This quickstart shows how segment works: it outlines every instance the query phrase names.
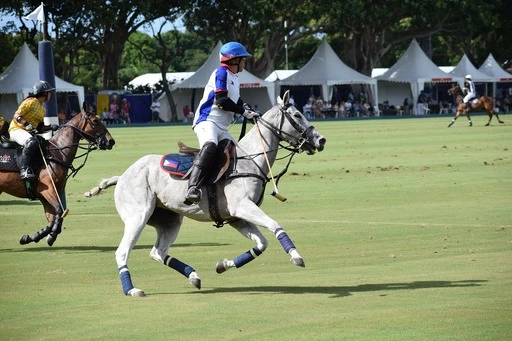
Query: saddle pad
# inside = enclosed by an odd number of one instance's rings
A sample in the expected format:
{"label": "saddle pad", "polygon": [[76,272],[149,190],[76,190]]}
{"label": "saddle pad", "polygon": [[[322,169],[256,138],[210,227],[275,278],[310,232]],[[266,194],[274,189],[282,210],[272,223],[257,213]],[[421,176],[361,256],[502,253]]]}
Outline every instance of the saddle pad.
{"label": "saddle pad", "polygon": [[175,175],[182,176],[186,175],[192,166],[194,160],[194,156],[190,155],[172,154],[168,154],[161,157],[160,165],[161,169],[166,172]]}
{"label": "saddle pad", "polygon": [[16,152],[16,149],[7,149],[0,146],[0,169],[2,170],[15,171],[19,171],[16,160],[15,156]]}

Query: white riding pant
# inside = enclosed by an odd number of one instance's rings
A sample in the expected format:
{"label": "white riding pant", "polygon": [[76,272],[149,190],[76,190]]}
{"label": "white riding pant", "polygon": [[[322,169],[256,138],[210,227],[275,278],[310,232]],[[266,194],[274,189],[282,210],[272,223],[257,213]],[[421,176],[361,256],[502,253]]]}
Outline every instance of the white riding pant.
{"label": "white riding pant", "polygon": [[214,123],[210,121],[202,121],[194,127],[194,132],[195,132],[201,149],[206,142],[213,142],[218,146],[218,142],[224,139],[228,139],[234,142],[236,142],[227,130],[221,128]]}
{"label": "white riding pant", "polygon": [[30,133],[23,129],[15,129],[10,132],[9,131],[10,139],[10,140],[14,141],[22,146],[24,146],[25,142],[30,138],[33,136]]}
{"label": "white riding pant", "polygon": [[463,98],[463,102],[466,103],[467,103],[471,100],[477,97],[475,95],[474,93],[469,93]]}

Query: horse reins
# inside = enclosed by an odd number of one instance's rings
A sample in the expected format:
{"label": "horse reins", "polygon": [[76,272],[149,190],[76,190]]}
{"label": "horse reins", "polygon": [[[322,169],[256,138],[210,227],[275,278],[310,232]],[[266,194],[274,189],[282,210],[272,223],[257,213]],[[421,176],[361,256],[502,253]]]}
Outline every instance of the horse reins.
{"label": "horse reins", "polygon": [[[80,166],[74,167],[72,163],[66,164],[62,161],[50,156],[49,155],[49,159],[54,162],[58,163],[68,168],[72,172],[69,172],[66,178],[69,179],[70,176],[75,177],[79,170],[83,168],[88,159],[89,153],[93,150],[97,149],[97,141],[101,138],[101,134],[97,132],[93,135],[86,132],[85,133],[85,129],[89,124],[94,131],[96,131],[96,126],[86,113],[81,113],[84,119],[84,127],[82,128],[66,123],[61,127],[67,127],[71,128],[77,132],[80,137],[85,139],[89,142],[87,148],[83,147],[78,143],[76,144],[78,148],[85,149],[87,151],[78,156],[75,156],[73,160],[84,157],[85,155],[85,158]],[[52,143],[54,150],[58,150],[62,152],[63,149],[69,148],[73,144],[62,147],[58,147]]]}

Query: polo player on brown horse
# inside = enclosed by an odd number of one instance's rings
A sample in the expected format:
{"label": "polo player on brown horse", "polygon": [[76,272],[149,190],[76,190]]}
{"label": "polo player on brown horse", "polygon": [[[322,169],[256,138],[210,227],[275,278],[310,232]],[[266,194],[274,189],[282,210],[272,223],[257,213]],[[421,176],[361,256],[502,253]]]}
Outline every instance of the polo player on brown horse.
{"label": "polo player on brown horse", "polygon": [[[457,107],[456,114],[448,126],[450,128],[464,111],[469,121],[469,126],[472,126],[470,115],[470,111],[479,111],[484,110],[488,114],[489,118],[488,122],[484,126],[489,126],[491,120],[493,115],[495,115],[499,123],[504,123],[494,111],[494,102],[492,97],[486,96],[482,96],[478,97],[468,98],[466,103],[464,102],[465,96],[459,85],[456,85],[451,88],[448,91],[449,94],[456,96],[456,101]],[[471,75],[467,75],[466,78],[465,86],[471,87],[472,82]],[[467,97],[472,97],[468,94],[466,94]]]}

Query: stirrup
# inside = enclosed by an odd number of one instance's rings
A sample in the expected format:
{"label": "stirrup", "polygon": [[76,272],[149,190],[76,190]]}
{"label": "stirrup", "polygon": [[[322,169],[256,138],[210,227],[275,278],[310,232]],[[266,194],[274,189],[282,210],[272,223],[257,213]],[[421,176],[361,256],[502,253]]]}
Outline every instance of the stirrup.
{"label": "stirrup", "polygon": [[26,169],[22,169],[20,172],[20,179],[23,180],[33,180],[37,177],[36,176],[32,170],[33,169],[27,168]]}
{"label": "stirrup", "polygon": [[194,186],[193,186],[188,189],[187,195],[184,202],[185,204],[189,205],[191,204],[200,202],[202,197],[202,193],[200,189],[198,187]]}

